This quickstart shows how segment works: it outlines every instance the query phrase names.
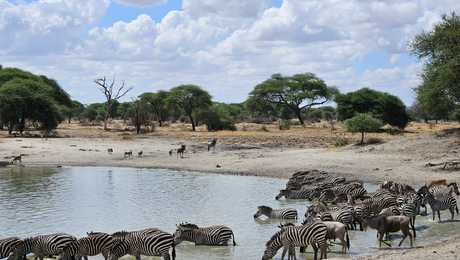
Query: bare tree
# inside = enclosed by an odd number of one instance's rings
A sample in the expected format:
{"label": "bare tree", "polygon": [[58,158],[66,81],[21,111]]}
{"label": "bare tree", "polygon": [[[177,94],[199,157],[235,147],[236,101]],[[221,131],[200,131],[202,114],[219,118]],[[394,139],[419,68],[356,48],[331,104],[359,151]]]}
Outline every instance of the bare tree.
{"label": "bare tree", "polygon": [[104,119],[104,130],[108,130],[107,126],[113,104],[113,102],[118,100],[124,96],[130,91],[134,88],[130,87],[125,89],[125,83],[126,82],[122,81],[122,84],[118,87],[115,86],[116,82],[115,78],[109,82],[109,81],[106,80],[106,77],[102,77],[104,78],[97,79],[94,81],[96,84],[98,89],[105,95],[106,99],[106,111]]}

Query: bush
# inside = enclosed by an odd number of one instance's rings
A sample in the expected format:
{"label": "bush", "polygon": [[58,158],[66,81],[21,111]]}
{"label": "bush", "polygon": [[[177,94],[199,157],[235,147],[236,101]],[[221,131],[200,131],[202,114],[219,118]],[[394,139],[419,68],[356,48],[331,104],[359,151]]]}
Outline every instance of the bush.
{"label": "bush", "polygon": [[291,128],[291,124],[290,120],[280,120],[279,123],[279,129],[282,130],[289,130]]}
{"label": "bush", "polygon": [[336,139],[334,145],[336,147],[340,147],[345,146],[349,144],[348,139],[344,138],[340,138],[340,137]]}
{"label": "bush", "polygon": [[460,123],[460,108],[458,108],[452,113],[452,117],[454,121],[455,120]]}
{"label": "bush", "polygon": [[364,144],[364,136],[366,132],[377,132],[383,125],[383,123],[379,120],[372,117],[371,115],[367,114],[360,114],[358,115],[345,121],[345,125],[347,129],[347,131],[354,133],[359,132],[361,133],[361,138],[360,145]]}
{"label": "bush", "polygon": [[219,115],[216,111],[211,110],[200,114],[200,117],[204,119],[203,120],[207,127],[208,131],[214,131],[227,130],[236,131],[236,127],[233,121],[230,119],[224,116]]}

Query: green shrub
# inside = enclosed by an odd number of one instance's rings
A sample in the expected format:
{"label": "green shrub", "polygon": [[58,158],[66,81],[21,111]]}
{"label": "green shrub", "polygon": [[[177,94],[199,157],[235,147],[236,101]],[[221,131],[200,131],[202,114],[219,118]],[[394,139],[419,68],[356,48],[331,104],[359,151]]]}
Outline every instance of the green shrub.
{"label": "green shrub", "polygon": [[383,123],[379,120],[372,117],[371,115],[367,114],[360,114],[358,115],[345,121],[345,125],[347,129],[347,131],[354,133],[358,132],[361,133],[361,138],[360,145],[364,144],[364,137],[365,133],[372,132],[377,132],[383,125]]}
{"label": "green shrub", "polygon": [[340,137],[336,139],[334,145],[336,147],[340,147],[345,146],[349,144],[348,139],[344,138],[340,138]]}

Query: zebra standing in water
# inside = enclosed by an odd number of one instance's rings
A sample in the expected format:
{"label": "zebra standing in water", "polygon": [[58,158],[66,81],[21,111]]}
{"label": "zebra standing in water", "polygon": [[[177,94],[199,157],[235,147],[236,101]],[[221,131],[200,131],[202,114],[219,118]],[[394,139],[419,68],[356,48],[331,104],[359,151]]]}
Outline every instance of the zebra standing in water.
{"label": "zebra standing in water", "polygon": [[175,246],[184,241],[194,242],[196,246],[197,245],[223,246],[227,246],[230,239],[234,240],[233,241],[233,246],[236,246],[236,244],[233,231],[228,227],[221,225],[206,227],[201,228],[194,224],[187,223],[183,223],[178,225],[174,236]]}
{"label": "zebra standing in water", "polygon": [[[281,234],[281,242],[285,248],[296,247],[306,247],[310,244],[313,248],[314,252],[314,259],[317,260],[318,249],[320,249],[320,259],[327,259],[327,234],[328,230],[326,225],[321,222],[314,222],[310,224],[305,226],[299,226],[289,227],[285,229]],[[274,258],[272,257],[277,253],[272,250],[267,251],[267,250],[262,259],[264,260]]]}
{"label": "zebra standing in water", "polygon": [[[264,257],[269,257],[267,258],[261,258],[264,259],[271,259],[283,246],[282,240],[281,239],[281,235],[285,230],[295,226],[292,224],[286,224],[284,225],[280,225],[281,230],[280,230],[273,235],[266,243],[266,248],[264,252]],[[288,260],[296,260],[296,256],[295,247],[290,246],[292,247],[286,248],[284,248],[282,254],[282,259],[284,259],[286,253],[289,249],[288,256]]]}
{"label": "zebra standing in water", "polygon": [[422,205],[426,205],[427,202],[429,204],[431,209],[432,209],[432,218],[434,222],[435,218],[436,212],[438,213],[438,220],[441,221],[440,215],[440,211],[443,210],[449,209],[449,210],[451,214],[451,218],[453,221],[455,213],[454,212],[456,211],[458,216],[459,212],[456,199],[451,195],[448,195],[443,197],[435,198],[433,194],[424,186],[426,188],[421,191],[424,195],[422,201]]}
{"label": "zebra standing in water", "polygon": [[269,218],[274,219],[278,219],[293,220],[297,219],[298,215],[297,210],[295,209],[290,208],[280,209],[272,209],[271,207],[265,206],[259,206],[257,211],[254,215],[254,219],[258,218],[263,215],[264,215]]}
{"label": "zebra standing in water", "polygon": [[41,260],[46,256],[52,255],[52,256],[56,255],[60,255],[67,246],[69,244],[77,241],[76,237],[63,233],[58,233],[54,234],[46,235],[41,235],[29,238],[24,239],[25,249],[25,254],[34,253],[35,257]]}
{"label": "zebra standing in water", "polygon": [[[115,238],[113,244],[108,253],[108,260],[117,260],[121,257],[127,254],[135,256],[136,260],[141,260],[141,255],[152,256],[161,256],[165,260],[174,260],[176,255],[175,252],[174,236],[158,229],[147,229],[143,230],[129,232],[125,231],[117,232],[111,235]],[[171,256],[170,253],[170,249],[172,248]]]}
{"label": "zebra standing in water", "polygon": [[25,257],[25,245],[23,241],[16,237],[9,237],[11,238],[0,239],[0,259],[7,258],[9,258],[6,260],[22,260],[23,257]]}
{"label": "zebra standing in water", "polygon": [[114,238],[110,235],[106,233],[98,232],[91,232],[87,233],[88,237],[81,238],[74,242],[69,243],[64,249],[62,253],[57,260],[63,259],[64,260],[71,260],[74,255],[78,258],[82,257],[86,260],[88,260],[87,256],[93,256],[101,254],[104,256],[104,259],[107,259],[108,253],[114,242]]}

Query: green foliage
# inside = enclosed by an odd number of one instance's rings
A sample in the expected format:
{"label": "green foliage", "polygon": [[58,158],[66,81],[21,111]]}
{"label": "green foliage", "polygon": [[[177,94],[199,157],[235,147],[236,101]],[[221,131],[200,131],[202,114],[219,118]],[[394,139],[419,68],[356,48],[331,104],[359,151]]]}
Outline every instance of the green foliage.
{"label": "green foliage", "polygon": [[460,108],[457,108],[453,113],[452,111],[452,115],[451,115],[453,119],[460,123]]}
{"label": "green foliage", "polygon": [[347,131],[354,133],[358,132],[362,134],[361,142],[359,143],[363,144],[364,142],[364,134],[366,133],[373,132],[377,132],[383,125],[383,123],[379,120],[375,118],[368,114],[359,114],[352,118],[345,121],[345,124]]}
{"label": "green foliage", "polygon": [[193,131],[197,130],[196,129],[196,122],[194,114],[201,110],[204,111],[208,109],[212,104],[211,97],[208,92],[204,90],[200,87],[195,85],[182,85],[171,89],[171,90],[168,96],[167,101],[170,107],[174,107],[180,110],[188,117],[191,122]]}
{"label": "green foliage", "polygon": [[426,119],[435,119],[433,120],[447,119],[450,113],[456,105],[452,101],[448,96],[445,90],[436,85],[431,79],[426,73],[423,77],[424,79],[423,83],[416,89],[417,96],[416,101],[419,106],[421,110],[425,115]]}
{"label": "green foliage", "polygon": [[340,147],[345,146],[349,144],[348,139],[339,137],[335,140],[334,146],[336,147]]}
{"label": "green foliage", "polygon": [[331,100],[334,95],[339,91],[336,88],[328,87],[325,82],[311,73],[305,73],[292,76],[283,76],[280,74],[274,74],[271,78],[256,86],[250,94],[249,99],[252,104],[257,104],[256,108],[263,108],[272,105],[289,108],[297,117],[302,125],[303,123],[302,112],[308,111],[308,110],[317,105],[323,104]]}
{"label": "green foliage", "polygon": [[132,124],[136,127],[136,133],[140,135],[142,128],[143,125],[147,126],[150,122],[152,117],[151,108],[147,102],[142,99],[138,99],[130,103],[132,104],[128,110],[128,115],[131,120]]}
{"label": "green foliage", "polygon": [[[459,71],[460,61],[460,16],[453,14],[443,16],[442,21],[434,26],[433,30],[429,32],[424,32],[416,36],[410,46],[412,53],[425,62],[425,68],[423,74],[423,82],[417,91],[417,100],[427,109],[429,113],[433,112],[435,114],[429,116],[445,118],[445,107],[439,109],[430,107],[434,104],[440,104],[435,101],[440,99],[447,100],[451,104],[460,102],[460,75]],[[427,101],[427,99],[433,99],[433,101]]]}
{"label": "green foliage", "polygon": [[161,128],[163,122],[167,120],[169,115],[169,113],[167,101],[169,93],[166,91],[159,91],[155,93],[145,93],[141,95],[140,94],[140,99],[147,105],[154,115],[155,118],[158,122]]}
{"label": "green foliage", "polygon": [[357,91],[344,94],[336,95],[337,111],[339,120],[345,120],[351,118],[360,113],[368,113],[386,123],[403,129],[407,126],[409,119],[404,103],[397,97],[387,93],[376,91],[368,88],[364,88]]}

